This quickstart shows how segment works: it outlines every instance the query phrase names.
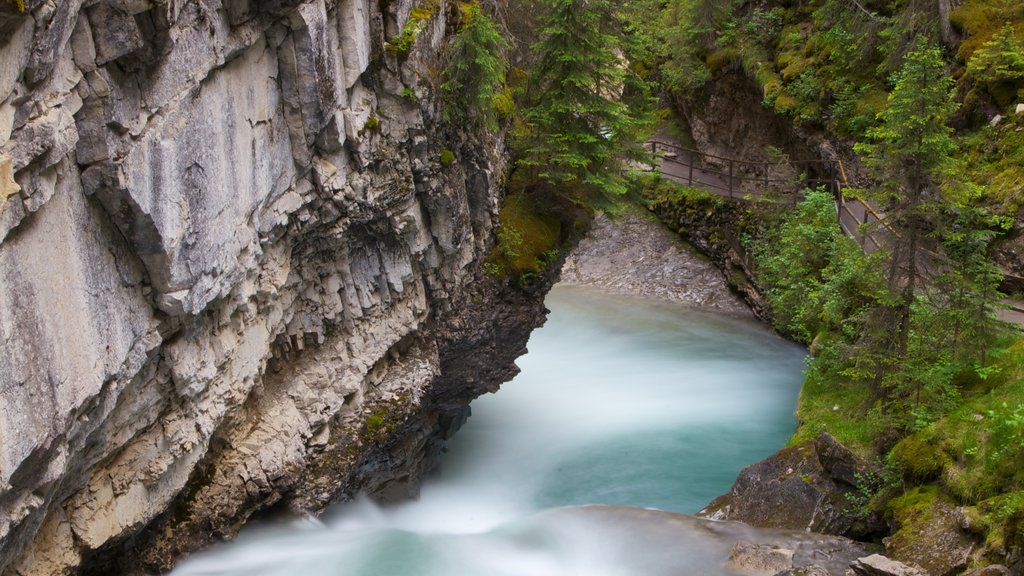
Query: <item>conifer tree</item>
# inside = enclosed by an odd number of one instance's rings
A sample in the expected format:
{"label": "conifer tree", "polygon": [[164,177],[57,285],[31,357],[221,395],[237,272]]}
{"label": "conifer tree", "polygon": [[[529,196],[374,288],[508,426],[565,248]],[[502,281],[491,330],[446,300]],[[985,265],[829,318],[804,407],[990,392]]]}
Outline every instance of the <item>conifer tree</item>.
{"label": "conifer tree", "polygon": [[445,105],[442,112],[444,119],[450,122],[459,122],[469,119],[492,129],[496,127],[496,100],[499,96],[499,89],[503,84],[506,68],[502,53],[508,47],[508,43],[489,16],[475,2],[463,5],[464,24],[453,40],[448,64],[443,71],[441,88],[444,95]]}
{"label": "conifer tree", "polygon": [[938,247],[928,239],[938,237],[944,208],[939,179],[955,148],[946,119],[956,108],[952,95],[953,81],[946,73],[941,51],[934,46],[925,46],[906,55],[902,66],[894,77],[895,83],[886,108],[879,116],[880,125],[867,132],[872,142],[857,144],[857,151],[863,153],[883,185],[874,195],[886,214],[887,225],[898,235],[890,244],[891,256],[888,275],[890,287],[896,297],[890,306],[882,306],[879,335],[892,363],[898,363],[906,356],[910,331],[911,312],[921,284],[930,270],[939,265],[928,261],[929,249]]}
{"label": "conifer tree", "polygon": [[620,46],[622,38],[612,2],[608,0],[542,0],[548,10],[542,29],[542,38],[534,47],[539,56],[531,79],[535,100],[526,112],[527,133],[525,151],[519,166],[533,171],[538,178],[577,203],[592,207],[607,208],[628,190],[623,172],[623,160],[645,158],[640,135],[647,122],[623,99],[623,93],[633,81]]}

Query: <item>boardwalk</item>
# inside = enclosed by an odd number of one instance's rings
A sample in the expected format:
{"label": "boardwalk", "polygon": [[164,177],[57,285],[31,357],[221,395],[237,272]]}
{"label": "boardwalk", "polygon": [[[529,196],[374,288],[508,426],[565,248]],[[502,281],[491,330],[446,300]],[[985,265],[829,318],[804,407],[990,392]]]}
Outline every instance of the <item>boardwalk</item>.
{"label": "boardwalk", "polygon": [[[772,188],[783,190],[809,187],[824,186],[836,196],[837,219],[841,229],[858,242],[868,254],[898,235],[887,226],[884,216],[870,203],[846,197],[843,192],[845,184],[842,167],[819,161],[795,162],[799,175],[795,178],[779,178],[773,170],[781,165],[765,162],[751,162],[705,154],[685,147],[662,135],[648,144],[658,157],[658,171],[662,177],[681,184],[697,187],[721,196],[744,200],[756,199]],[[1024,301],[1005,298],[996,313],[999,318],[1024,330]],[[1023,283],[1024,278],[1007,275]]]}

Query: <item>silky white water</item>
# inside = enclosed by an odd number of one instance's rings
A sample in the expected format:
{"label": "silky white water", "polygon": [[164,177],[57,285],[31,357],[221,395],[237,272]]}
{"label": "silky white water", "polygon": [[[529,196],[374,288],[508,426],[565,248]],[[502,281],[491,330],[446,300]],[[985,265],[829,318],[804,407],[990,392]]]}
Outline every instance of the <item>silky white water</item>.
{"label": "silky white water", "polygon": [[758,323],[577,288],[556,287],[546,300],[551,312],[547,324],[530,338],[529,353],[518,362],[523,372],[498,393],[474,401],[472,418],[452,441],[439,473],[425,485],[418,501],[382,508],[364,500],[335,507],[320,520],[252,528],[235,542],[198,555],[183,563],[174,575],[323,576],[334,575],[599,576],[679,574],[726,574],[720,566],[728,547],[704,530],[680,525],[667,532],[646,516],[606,509],[551,509],[588,504],[620,505],[692,513],[729,488],[740,469],[783,447],[794,426],[793,413],[806,351],[777,337]]}

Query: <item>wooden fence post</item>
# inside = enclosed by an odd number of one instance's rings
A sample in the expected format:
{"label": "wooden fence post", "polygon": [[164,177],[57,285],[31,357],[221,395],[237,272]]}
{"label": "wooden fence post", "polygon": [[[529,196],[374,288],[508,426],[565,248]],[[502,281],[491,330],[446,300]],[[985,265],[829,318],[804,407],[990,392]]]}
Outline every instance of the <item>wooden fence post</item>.
{"label": "wooden fence post", "polygon": [[734,183],[734,162],[731,158],[729,161],[729,197],[731,198],[733,197]]}

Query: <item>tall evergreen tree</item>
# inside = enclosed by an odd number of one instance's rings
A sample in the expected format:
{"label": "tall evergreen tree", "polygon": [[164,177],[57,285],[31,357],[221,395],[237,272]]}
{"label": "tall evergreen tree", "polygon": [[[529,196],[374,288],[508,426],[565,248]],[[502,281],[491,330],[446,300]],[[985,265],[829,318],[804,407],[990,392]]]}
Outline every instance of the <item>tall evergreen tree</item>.
{"label": "tall evergreen tree", "polygon": [[508,43],[489,16],[483,11],[477,2],[462,5],[463,24],[451,45],[449,61],[443,71],[441,88],[444,95],[445,104],[442,113],[449,122],[474,121],[492,129],[496,127],[496,99],[504,80],[506,65],[502,52],[508,48]]}
{"label": "tall evergreen tree", "polygon": [[945,65],[940,49],[926,46],[907,54],[899,71],[886,108],[879,116],[880,125],[868,132],[871,143],[858,144],[857,150],[865,155],[883,185],[874,195],[886,214],[887,226],[896,233],[890,245],[891,257],[888,276],[890,286],[896,297],[891,305],[880,308],[879,333],[882,346],[893,364],[899,364],[907,354],[912,308],[919,290],[929,273],[937,269],[942,263],[930,261],[929,256],[940,246],[928,240],[939,237],[944,203],[939,186],[941,173],[949,164],[951,155],[955,148],[946,119],[957,107],[952,99],[953,81],[945,71]]}
{"label": "tall evergreen tree", "polygon": [[525,114],[527,123],[526,148],[519,166],[534,171],[537,177],[578,203],[601,208],[611,205],[628,189],[623,174],[623,160],[646,158],[640,141],[645,122],[622,97],[632,79],[620,45],[622,40],[621,29],[614,10],[615,4],[609,0],[542,0],[548,9],[542,30],[542,38],[533,48],[540,54],[532,76],[534,101]]}

